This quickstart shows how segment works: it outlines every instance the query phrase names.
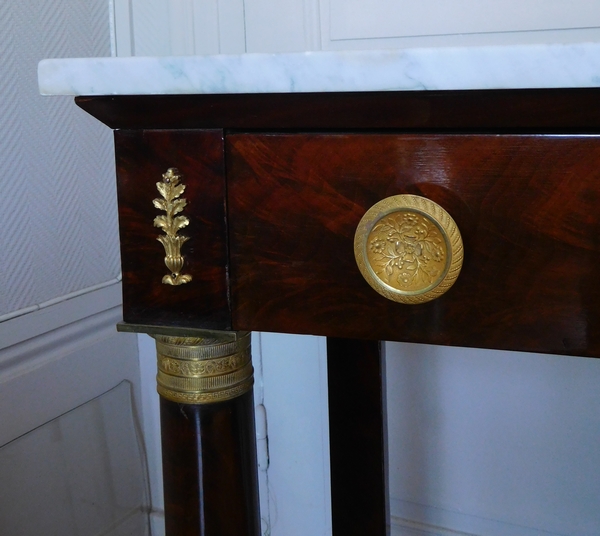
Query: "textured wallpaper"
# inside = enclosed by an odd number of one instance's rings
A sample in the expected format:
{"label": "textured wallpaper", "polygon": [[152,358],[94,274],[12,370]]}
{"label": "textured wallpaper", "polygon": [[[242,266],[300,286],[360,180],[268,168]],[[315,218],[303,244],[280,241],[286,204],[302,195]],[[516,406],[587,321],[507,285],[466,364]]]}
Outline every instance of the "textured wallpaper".
{"label": "textured wallpaper", "polygon": [[37,87],[37,62],[46,57],[75,57],[110,56],[110,44],[108,0],[21,0],[17,2],[1,1],[0,7],[0,316],[115,278],[119,272],[119,262],[114,164],[111,131],[76,107],[71,97],[40,97]]}

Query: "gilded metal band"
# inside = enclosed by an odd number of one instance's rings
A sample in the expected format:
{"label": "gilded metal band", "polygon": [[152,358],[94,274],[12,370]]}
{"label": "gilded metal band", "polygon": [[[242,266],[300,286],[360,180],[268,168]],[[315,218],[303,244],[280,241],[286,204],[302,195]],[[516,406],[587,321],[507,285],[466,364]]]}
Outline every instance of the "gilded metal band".
{"label": "gilded metal band", "polygon": [[187,404],[205,404],[221,402],[233,399],[246,393],[253,387],[253,378],[251,378],[243,383],[222,391],[216,392],[203,392],[185,393],[159,388],[158,391],[160,395],[169,400],[180,403]]}
{"label": "gilded metal band", "polygon": [[183,337],[155,336],[157,348],[158,360],[157,389],[160,395],[174,402],[193,404],[215,403],[232,399],[250,390],[253,384],[253,371],[250,348],[250,333],[244,333],[235,341],[223,341],[218,339]]}
{"label": "gilded metal band", "polygon": [[181,246],[190,238],[179,234],[179,230],[189,225],[189,219],[183,215],[179,215],[187,205],[187,199],[180,197],[185,190],[185,185],[180,184],[181,176],[176,168],[170,168],[162,175],[163,181],[155,184],[163,199],[154,199],[153,203],[156,208],[167,213],[154,218],[154,226],[161,228],[165,234],[157,237],[165,249],[164,263],[171,272],[163,277],[162,283],[175,286],[187,283],[192,280],[192,276],[188,274],[181,274],[185,260],[181,253]]}
{"label": "gilded metal band", "polygon": [[240,353],[216,359],[209,359],[201,361],[185,361],[162,355],[158,357],[158,369],[166,374],[176,376],[186,377],[190,378],[215,376],[229,373],[237,370],[250,361],[250,353],[248,349]]}
{"label": "gilded metal band", "polygon": [[212,359],[220,357],[231,356],[249,348],[250,340],[250,333],[246,333],[235,341],[223,341],[217,338],[181,337],[164,336],[158,335],[154,337],[160,346],[160,354],[180,359],[197,360]]}
{"label": "gilded metal band", "polygon": [[379,201],[366,212],[357,227],[354,243],[354,252],[358,268],[369,285],[381,295],[393,301],[409,304],[423,303],[440,297],[454,284],[461,270],[463,259],[463,243],[458,227],[450,215],[438,204],[426,198],[413,195],[397,195]]}
{"label": "gilded metal band", "polygon": [[225,389],[242,382],[253,375],[252,363],[248,363],[245,367],[228,374],[208,377],[191,377],[171,376],[159,370],[157,377],[158,385],[164,388],[184,392],[198,392],[217,391]]}

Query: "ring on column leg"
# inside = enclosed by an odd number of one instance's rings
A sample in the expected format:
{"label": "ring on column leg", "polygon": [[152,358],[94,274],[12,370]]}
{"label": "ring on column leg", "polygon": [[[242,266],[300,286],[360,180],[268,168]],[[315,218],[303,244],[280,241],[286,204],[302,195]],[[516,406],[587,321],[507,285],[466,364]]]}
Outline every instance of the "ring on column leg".
{"label": "ring on column leg", "polygon": [[160,395],[171,401],[188,404],[203,404],[221,402],[238,397],[250,390],[253,384],[253,368],[251,363],[250,340],[250,333],[242,333],[237,340],[225,342],[211,338],[189,337],[155,336],[158,359],[157,390]]}

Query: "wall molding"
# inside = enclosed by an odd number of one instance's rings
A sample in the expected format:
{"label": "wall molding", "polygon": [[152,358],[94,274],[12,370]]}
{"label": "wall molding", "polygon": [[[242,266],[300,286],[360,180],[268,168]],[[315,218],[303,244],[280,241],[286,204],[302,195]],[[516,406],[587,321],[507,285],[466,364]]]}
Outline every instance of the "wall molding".
{"label": "wall molding", "polygon": [[0,419],[4,423],[0,430],[0,444],[4,444],[103,393],[125,380],[133,384],[137,404],[141,400],[137,340],[135,334],[119,334],[114,325],[122,319],[120,285],[112,285],[0,324],[0,339],[4,348],[0,348]]}
{"label": "wall molding", "polygon": [[29,308],[11,313],[0,318],[0,351],[14,345],[68,325],[83,319],[120,306],[122,301],[121,284],[120,279],[114,279],[46,302]]}
{"label": "wall molding", "polygon": [[[246,33],[245,10],[245,0],[217,0],[218,11],[219,53],[224,54],[240,54],[246,52]],[[197,22],[196,35],[196,40],[201,30]],[[196,54],[202,53],[197,48]]]}
{"label": "wall molding", "polygon": [[111,336],[116,333],[115,324],[121,319],[120,308],[112,308],[61,327],[57,329],[40,334],[4,349],[0,351],[0,383],[26,373],[66,354],[91,345],[97,341]]}
{"label": "wall molding", "polygon": [[132,9],[131,0],[110,0],[109,4],[110,16],[111,50],[112,56],[126,57],[135,55],[134,40]]}
{"label": "wall molding", "polygon": [[121,276],[120,276],[112,280],[95,285],[64,295],[54,298],[50,300],[5,314],[0,316],[0,323],[40,310],[83,295],[88,294],[101,289],[115,285],[118,285],[121,281]]}
{"label": "wall molding", "polygon": [[322,46],[321,38],[321,25],[320,0],[303,0],[304,18],[304,29],[305,49],[309,51],[316,51],[321,50]]}
{"label": "wall molding", "polygon": [[194,18],[194,0],[172,0],[168,2],[171,55],[195,55]]}

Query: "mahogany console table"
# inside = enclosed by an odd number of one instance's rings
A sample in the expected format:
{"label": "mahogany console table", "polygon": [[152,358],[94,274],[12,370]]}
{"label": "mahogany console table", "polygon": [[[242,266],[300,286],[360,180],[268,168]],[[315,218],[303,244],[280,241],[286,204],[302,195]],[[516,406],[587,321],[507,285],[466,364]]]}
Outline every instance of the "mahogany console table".
{"label": "mahogany console table", "polygon": [[[101,96],[76,98],[77,105],[115,130],[115,140],[123,271],[124,329],[154,334],[158,345],[167,532],[168,536],[258,536],[259,528],[250,364],[246,332],[256,330],[328,336],[328,349],[333,529],[335,536],[384,536],[387,530],[380,339],[600,357],[600,89],[510,90],[273,94]],[[464,259],[460,276],[447,292],[433,301],[408,305],[389,300],[368,286],[357,266],[354,251],[355,230],[367,210],[382,199],[401,194],[413,194],[435,202],[451,215],[463,236]]]}

